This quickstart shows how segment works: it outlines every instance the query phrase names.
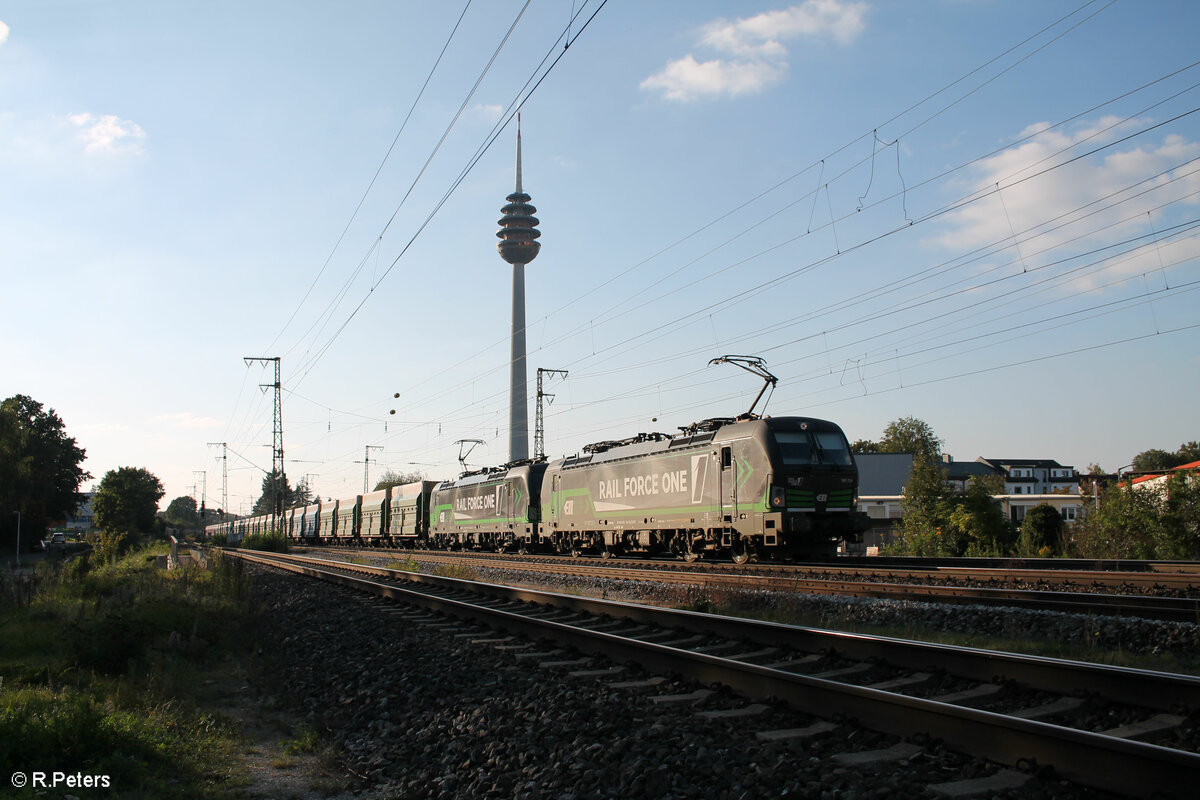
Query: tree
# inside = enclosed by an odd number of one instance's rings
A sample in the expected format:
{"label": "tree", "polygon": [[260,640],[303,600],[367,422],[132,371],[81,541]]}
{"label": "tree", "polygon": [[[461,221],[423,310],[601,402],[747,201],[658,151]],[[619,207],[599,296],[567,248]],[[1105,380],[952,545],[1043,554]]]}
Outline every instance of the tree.
{"label": "tree", "polygon": [[1190,441],[1181,444],[1179,448],[1173,453],[1158,449],[1151,449],[1141,452],[1133,458],[1132,469],[1137,472],[1164,471],[1189,463],[1200,461],[1200,442]]}
{"label": "tree", "polygon": [[276,513],[276,490],[280,493],[282,502],[278,508],[282,510],[308,504],[312,499],[311,491],[305,482],[293,487],[289,486],[285,476],[273,471],[265,475],[262,481],[262,493],[252,508],[251,516],[270,515]]}
{"label": "tree", "polygon": [[1004,493],[1004,481],[1000,476],[977,476],[971,478],[963,492],[955,493],[950,500],[952,507],[949,516],[954,538],[960,549],[955,555],[964,555],[974,557],[1000,556],[1007,555],[1011,550],[1016,540],[1016,530],[1005,516],[1000,504],[995,500],[994,495]]}
{"label": "tree", "polygon": [[850,444],[850,449],[853,454],[873,454],[881,452],[879,443],[871,440],[858,439]]}
{"label": "tree", "polygon": [[293,494],[291,507],[302,507],[310,504],[314,502],[314,497],[312,489],[308,481],[307,476],[296,484]]}
{"label": "tree", "polygon": [[1164,493],[1164,504],[1162,514],[1162,538],[1155,543],[1160,558],[1196,560],[1200,556],[1200,475],[1174,474],[1168,478]]}
{"label": "tree", "polygon": [[159,501],[165,493],[161,483],[157,477],[144,468],[122,467],[105,473],[93,501],[93,511],[97,525],[102,529],[112,532],[148,533],[152,531]]}
{"label": "tree", "polygon": [[79,501],[78,489],[81,482],[92,476],[81,467],[86,451],[78,447],[74,438],[67,436],[64,424],[53,409],[45,410],[42,405],[28,396],[14,395],[0,403],[0,531],[4,532],[3,542],[14,542],[19,511],[22,536],[28,542],[45,530],[49,524],[75,512]]}
{"label": "tree", "polygon": [[1178,465],[1173,454],[1160,449],[1150,449],[1140,453],[1133,458],[1132,469],[1137,472],[1145,472],[1161,470],[1166,470]]}
{"label": "tree", "polygon": [[950,531],[949,514],[949,500],[953,492],[947,482],[947,473],[937,460],[930,457],[914,457],[913,467],[903,488],[902,519],[896,526],[899,534],[897,549],[902,554],[932,557],[954,555],[959,548],[956,542],[950,542],[947,537]]}
{"label": "tree", "polygon": [[172,500],[163,515],[167,526],[181,528],[197,528],[200,524],[196,501],[191,496],[181,496]]}
{"label": "tree", "polygon": [[914,457],[913,468],[903,490],[902,518],[897,527],[900,536],[892,551],[898,554],[932,557],[963,556],[993,556],[1007,554],[1012,548],[1015,532],[993,495],[1003,492],[1003,482],[999,476],[982,476],[971,479],[964,491],[958,492],[949,485],[945,468],[931,453]]}
{"label": "tree", "polygon": [[420,481],[424,479],[424,475],[419,471],[411,472],[397,472],[391,469],[387,469],[381,476],[375,486],[373,491],[378,491],[395,486],[399,486]]}
{"label": "tree", "polygon": [[930,425],[924,421],[913,417],[903,417],[888,424],[880,441],[878,453],[914,453],[914,462],[921,456],[928,456],[935,459],[940,457],[943,441],[935,435]]}
{"label": "tree", "polygon": [[1057,555],[1062,552],[1062,538],[1064,523],[1059,511],[1049,504],[1042,503],[1029,510],[1021,523],[1018,544],[1018,553],[1023,556],[1038,556]]}

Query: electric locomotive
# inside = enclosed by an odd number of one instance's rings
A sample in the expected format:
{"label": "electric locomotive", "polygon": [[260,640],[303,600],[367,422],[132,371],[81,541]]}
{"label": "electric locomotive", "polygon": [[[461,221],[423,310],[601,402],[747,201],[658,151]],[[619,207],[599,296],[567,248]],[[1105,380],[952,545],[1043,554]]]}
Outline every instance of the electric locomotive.
{"label": "electric locomotive", "polygon": [[476,549],[526,549],[539,544],[540,505],[539,501],[546,462],[533,460],[511,465],[465,473],[457,479],[440,482],[431,493],[428,527],[429,542],[432,546]]}
{"label": "electric locomotive", "polygon": [[870,525],[865,514],[856,511],[858,473],[844,433],[833,422],[805,417],[747,418],[712,418],[685,428],[680,435],[641,434],[631,439],[587,445],[580,454],[552,462],[545,471],[543,500],[543,536],[563,552],[591,551],[610,556],[630,552],[673,552],[690,561],[707,552],[728,551],[738,564],[755,555],[819,556],[834,553],[842,540],[852,540]]}

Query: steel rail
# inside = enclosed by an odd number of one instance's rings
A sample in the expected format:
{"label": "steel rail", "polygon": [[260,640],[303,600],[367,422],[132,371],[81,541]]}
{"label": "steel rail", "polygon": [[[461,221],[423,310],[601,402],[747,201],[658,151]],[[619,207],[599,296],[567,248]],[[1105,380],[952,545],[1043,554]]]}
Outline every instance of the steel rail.
{"label": "steel rail", "polygon": [[[401,552],[421,555],[478,559],[496,558],[518,562],[588,564],[611,564],[612,568],[636,570],[640,569],[742,575],[763,575],[792,579],[804,574],[860,575],[887,581],[899,580],[1014,581],[1101,587],[1124,586],[1172,590],[1200,589],[1200,562],[1151,562],[1064,560],[1062,564],[1048,565],[1049,559],[1013,559],[1008,567],[1004,559],[957,559],[849,558],[818,562],[752,562],[740,566],[724,561],[683,562],[679,560],[623,558],[614,561],[590,556],[579,557],[475,551],[411,550],[404,548],[368,548],[380,552]],[[1109,565],[1102,569],[1084,569],[1087,564]]]}
{"label": "steel rail", "polygon": [[[648,581],[764,589],[794,593],[805,593],[964,604],[1004,605],[1039,610],[1109,616],[1126,616],[1164,621],[1200,623],[1200,599],[1138,595],[1111,595],[1082,592],[857,581],[853,580],[791,577],[740,572],[661,570],[646,567],[630,568],[618,564],[600,565],[546,561],[531,562],[481,556],[470,561],[480,566],[505,569],[518,568],[539,572],[621,580]],[[423,560],[458,564],[460,558],[449,555],[422,555]]]}
{"label": "steel rail", "polygon": [[776,698],[801,711],[824,717],[845,713],[870,728],[906,737],[919,730],[952,743],[952,747],[1008,764],[1029,758],[1052,765],[1061,776],[1088,785],[1141,797],[1166,792],[1189,797],[1200,774],[1200,755],[1150,744],[808,676],[523,615],[346,574],[339,570],[377,571],[406,581],[479,593],[509,601],[538,603],[573,610],[758,641],[767,634],[774,645],[818,640],[846,654],[856,650],[878,654],[881,644],[890,654],[907,652],[913,663],[932,662],[954,673],[963,668],[977,675],[998,672],[1024,682],[1072,683],[1078,689],[1142,698],[1153,707],[1178,702],[1195,709],[1200,695],[1200,679],[1177,675],[864,636],[641,606],[346,564],[331,568],[302,557],[238,553],[238,557],[287,569],[534,638],[550,638],[563,645],[617,660],[633,660],[652,670],[677,672],[702,682],[719,682],[755,699]]}
{"label": "steel rail", "polygon": [[1200,710],[1200,677],[1013,653],[816,628],[578,596],[395,570],[380,566],[331,561],[307,556],[270,554],[303,565],[332,567],[439,586],[452,586],[504,600],[539,603],[598,616],[604,615],[641,623],[813,652],[831,650],[857,660],[881,659],[910,669],[940,669],[965,678],[987,681],[999,674],[1041,690],[1068,694],[1074,691],[1090,692],[1111,700],[1166,710],[1179,703]]}

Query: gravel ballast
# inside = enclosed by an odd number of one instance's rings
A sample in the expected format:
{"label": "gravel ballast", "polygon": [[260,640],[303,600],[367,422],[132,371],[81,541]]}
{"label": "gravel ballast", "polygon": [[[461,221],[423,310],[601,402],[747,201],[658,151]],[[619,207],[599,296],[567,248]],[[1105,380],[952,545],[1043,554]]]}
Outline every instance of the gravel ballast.
{"label": "gravel ballast", "polygon": [[1103,652],[1122,651],[1139,654],[1171,654],[1185,658],[1200,658],[1200,625],[1194,623],[1151,620],[1117,616],[1094,616],[1011,607],[937,603],[918,601],[799,593],[752,589],[712,588],[686,584],[656,584],[652,582],[569,576],[487,568],[474,568],[479,580],[514,585],[534,585],[547,591],[584,594],[616,600],[679,607],[693,605],[714,596],[748,610],[769,610],[776,614],[833,620],[830,624],[861,624],[884,628],[922,628],[945,632],[1054,642],[1073,647],[1091,647]]}
{"label": "gravel ballast", "polygon": [[[762,715],[744,718],[701,718],[696,711],[738,708],[748,703],[718,687],[704,687],[670,678],[650,690],[613,689],[610,682],[650,677],[631,666],[618,678],[576,678],[538,666],[538,659],[517,659],[520,649],[503,650],[473,641],[502,635],[485,631],[476,636],[456,636],[448,621],[421,624],[406,607],[309,580],[255,567],[271,624],[260,647],[270,662],[259,689],[293,708],[330,746],[341,765],[352,777],[352,796],[423,798],[493,797],[518,798],[754,798],[758,797],[869,798],[931,797],[930,786],[993,775],[1002,767],[948,751],[941,742],[909,737],[919,750],[898,760],[851,766],[838,764],[835,755],[883,750],[901,743],[901,739],[865,730],[846,720],[833,720],[834,728],[800,743],[758,741],[757,732],[807,726],[821,719],[770,705]],[[1101,793],[1060,782],[1043,771],[1016,788],[992,790],[990,797],[1050,798],[1103,797]],[[704,688],[717,689],[699,705],[652,703],[653,696],[687,693]],[[550,645],[514,640],[513,647],[549,651]]]}

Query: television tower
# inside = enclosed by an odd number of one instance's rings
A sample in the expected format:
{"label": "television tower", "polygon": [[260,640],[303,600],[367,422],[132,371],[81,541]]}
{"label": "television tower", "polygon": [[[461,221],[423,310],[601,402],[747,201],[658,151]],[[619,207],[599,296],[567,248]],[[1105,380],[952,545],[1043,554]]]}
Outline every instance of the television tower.
{"label": "television tower", "polygon": [[503,215],[497,223],[501,226],[496,235],[501,240],[497,245],[500,256],[513,267],[512,331],[510,375],[510,462],[529,458],[528,441],[528,403],[527,390],[524,267],[537,256],[540,249],[538,225],[539,221],[533,214],[537,209],[527,202],[532,198],[522,190],[520,118],[518,114],[515,191],[506,197],[507,203],[501,210]]}

